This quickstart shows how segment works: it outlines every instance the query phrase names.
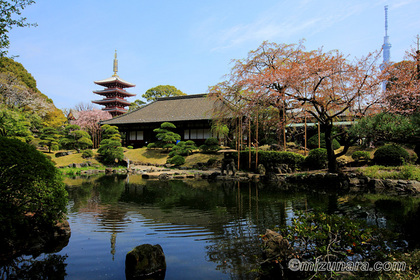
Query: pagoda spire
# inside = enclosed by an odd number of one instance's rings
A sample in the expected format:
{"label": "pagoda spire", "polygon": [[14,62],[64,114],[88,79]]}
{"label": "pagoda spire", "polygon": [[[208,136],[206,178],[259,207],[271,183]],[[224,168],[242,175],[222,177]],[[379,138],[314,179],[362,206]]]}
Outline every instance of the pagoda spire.
{"label": "pagoda spire", "polygon": [[136,95],[128,92],[124,89],[127,88],[134,87],[135,85],[126,81],[122,79],[117,75],[118,69],[117,51],[115,50],[113,69],[114,74],[109,78],[102,80],[94,81],[95,84],[105,87],[105,89],[92,91],[94,92],[92,93],[104,96],[103,100],[93,100],[92,103],[93,103],[105,106],[102,110],[107,111],[114,117],[123,114],[129,110],[123,108],[128,106],[132,103],[125,99]]}
{"label": "pagoda spire", "polygon": [[118,75],[117,76],[118,68],[117,52],[117,50],[115,50],[114,60],[113,65],[113,73],[114,71],[113,77],[117,77]]}

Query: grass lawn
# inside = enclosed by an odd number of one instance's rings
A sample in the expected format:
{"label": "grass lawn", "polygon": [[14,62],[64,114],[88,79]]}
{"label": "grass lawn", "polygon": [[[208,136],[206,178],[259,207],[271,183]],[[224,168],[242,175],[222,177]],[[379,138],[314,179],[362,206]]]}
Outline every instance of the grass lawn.
{"label": "grass lawn", "polygon": [[165,164],[168,156],[168,153],[162,153],[160,149],[147,150],[146,147],[142,147],[144,148],[132,149],[128,149],[124,148],[124,156],[130,160],[130,161],[146,163],[159,164]]}
{"label": "grass lawn", "polygon": [[191,167],[196,164],[200,162],[202,163],[206,163],[210,158],[213,158],[217,160],[221,160],[223,158],[223,154],[222,153],[210,154],[195,153],[187,157],[185,157],[186,161],[184,165],[183,166],[187,167]]}
{"label": "grass lawn", "polygon": [[[97,153],[97,150],[93,150],[94,154],[94,158],[87,158],[89,159],[82,158],[82,153],[78,153],[74,150],[72,154],[60,157],[55,157],[55,153],[57,153],[57,152],[51,153],[44,153],[47,155],[51,156],[57,167],[62,166],[67,166],[70,164],[74,163],[78,164],[89,161],[94,165],[103,166],[103,164],[98,161],[96,157]],[[63,151],[58,151],[58,152],[62,152]]]}
{"label": "grass lawn", "polygon": [[386,167],[382,166],[375,165],[373,166],[369,166],[358,168],[357,171],[362,173],[367,176],[372,178],[383,179],[394,179],[411,180],[415,180],[420,181],[420,167],[415,165],[391,166]]}

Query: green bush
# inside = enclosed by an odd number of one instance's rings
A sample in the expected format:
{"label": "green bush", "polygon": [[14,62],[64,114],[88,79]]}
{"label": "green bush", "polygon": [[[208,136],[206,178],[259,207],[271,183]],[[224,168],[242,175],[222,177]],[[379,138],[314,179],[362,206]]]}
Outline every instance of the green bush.
{"label": "green bush", "polygon": [[366,151],[355,151],[352,155],[352,159],[354,159],[356,161],[368,161],[372,158],[370,158],[370,153]]}
{"label": "green bush", "polygon": [[133,146],[127,146],[127,149],[133,149]]}
{"label": "green bush", "polygon": [[409,154],[405,149],[398,145],[394,144],[390,144],[381,147],[376,150],[374,154],[374,162],[379,165],[390,166],[396,166],[401,165],[407,162],[410,158]]}
{"label": "green bush", "polygon": [[[310,149],[314,149],[318,148],[318,134],[316,134],[308,139],[307,143],[307,147]],[[325,135],[326,134],[322,133],[321,134],[320,140],[321,148],[326,148],[325,139]],[[333,148],[334,150],[339,149],[341,145],[340,144],[336,139],[333,139]]]}
{"label": "green bush", "polygon": [[176,145],[172,147],[172,151],[169,153],[169,157],[172,157],[176,155],[189,156],[192,151],[198,148],[196,146],[194,142],[195,141],[189,140],[187,141],[179,141]]}
{"label": "green bush", "polygon": [[92,150],[84,150],[82,154],[82,158],[92,158],[94,154]]}
{"label": "green bush", "polygon": [[61,173],[47,157],[32,146],[24,143],[18,140],[0,137],[0,159],[0,243],[3,248],[4,237],[12,240],[20,234],[24,236],[33,232],[36,226],[38,229],[51,227],[56,221],[64,217],[66,211],[67,199],[67,193],[62,178]]}
{"label": "green bush", "polygon": [[147,145],[147,149],[152,149],[157,148],[156,144],[154,143],[150,143]]}
{"label": "green bush", "polygon": [[181,165],[185,163],[185,158],[183,156],[179,155],[175,155],[174,157],[168,159],[167,162],[171,164],[175,164],[173,165],[177,166]]}
{"label": "green bush", "polygon": [[206,138],[204,145],[201,145],[199,148],[202,153],[213,153],[217,152],[220,148],[219,142],[218,142],[217,138],[212,137],[207,139]]}
{"label": "green bush", "polygon": [[[263,165],[267,167],[268,166],[276,165],[281,164],[287,164],[293,171],[299,168],[301,164],[305,157],[296,153],[280,151],[258,151],[258,163]],[[243,169],[247,169],[249,166],[249,151],[241,151],[240,155],[241,167]],[[251,162],[255,162],[256,158],[256,152],[251,150]],[[235,161],[237,161],[237,152]],[[256,166],[252,166],[253,169]]]}
{"label": "green bush", "polygon": [[123,149],[121,143],[121,136],[118,130],[118,127],[114,126],[106,125],[102,125],[103,135],[103,139],[100,143],[98,151],[101,161],[106,164],[111,164],[122,161],[124,157]]}
{"label": "green bush", "polygon": [[101,160],[104,163],[109,164],[113,164],[117,162],[122,161],[124,158],[123,149],[121,146],[121,142],[117,140],[105,139],[103,140],[102,140],[99,147],[98,152],[100,154]]}
{"label": "green bush", "polygon": [[319,148],[311,150],[310,150],[309,154],[305,159],[303,163],[303,166],[307,168],[315,170],[316,169],[322,169],[326,167],[327,163],[327,150],[323,148]]}

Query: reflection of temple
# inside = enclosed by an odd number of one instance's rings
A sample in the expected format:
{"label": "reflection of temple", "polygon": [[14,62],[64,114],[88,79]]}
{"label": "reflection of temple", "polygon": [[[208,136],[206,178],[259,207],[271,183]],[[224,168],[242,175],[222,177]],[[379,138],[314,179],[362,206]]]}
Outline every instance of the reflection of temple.
{"label": "reflection of temple", "polygon": [[118,67],[117,55],[115,52],[114,65],[114,74],[109,78],[103,80],[95,81],[94,83],[107,88],[103,90],[92,91],[93,93],[104,96],[105,98],[101,100],[95,100],[91,102],[93,103],[106,106],[101,110],[107,111],[114,117],[123,114],[128,111],[123,107],[129,106],[131,103],[124,98],[135,96],[135,94],[128,93],[124,88],[134,87],[135,85],[126,81],[122,79],[117,75]]}

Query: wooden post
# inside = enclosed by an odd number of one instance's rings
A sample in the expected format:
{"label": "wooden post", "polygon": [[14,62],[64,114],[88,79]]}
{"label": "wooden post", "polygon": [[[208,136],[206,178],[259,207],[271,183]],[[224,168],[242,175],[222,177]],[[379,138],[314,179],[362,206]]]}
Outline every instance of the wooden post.
{"label": "wooden post", "polygon": [[259,145],[258,138],[259,120],[258,109],[257,107],[256,120],[256,164],[255,168],[257,169],[258,165],[258,149]]}
{"label": "wooden post", "polygon": [[248,120],[249,130],[248,140],[249,154],[249,169],[251,169],[251,121],[250,116]]}
{"label": "wooden post", "polygon": [[321,133],[319,120],[318,122],[318,148],[321,148]]}
{"label": "wooden post", "polygon": [[307,125],[306,110],[305,112],[304,121],[305,125],[304,138],[304,149],[305,147],[304,154],[306,157],[307,153]]}
{"label": "wooden post", "polygon": [[286,122],[285,105],[285,100],[283,103],[283,122],[284,120],[283,127],[283,139],[284,147],[284,151],[286,151],[287,145],[286,140],[287,142],[286,137]]}

